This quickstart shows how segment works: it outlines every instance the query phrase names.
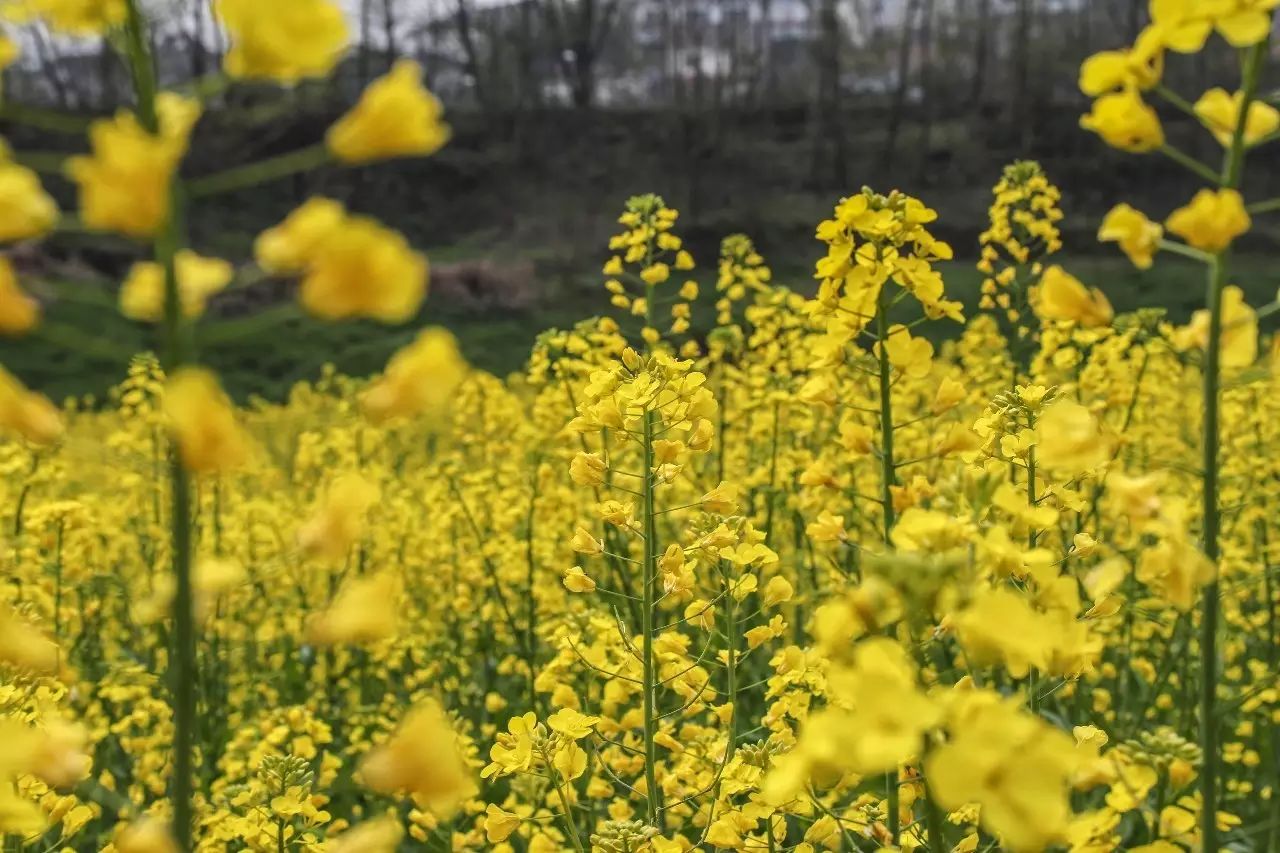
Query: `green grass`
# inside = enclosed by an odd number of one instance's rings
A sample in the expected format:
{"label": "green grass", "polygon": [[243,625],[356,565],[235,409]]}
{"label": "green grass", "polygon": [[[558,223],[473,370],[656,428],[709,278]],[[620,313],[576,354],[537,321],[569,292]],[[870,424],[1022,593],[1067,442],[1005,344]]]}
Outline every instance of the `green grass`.
{"label": "green grass", "polygon": [[[222,375],[227,388],[240,400],[254,394],[280,400],[294,383],[316,377],[326,362],[351,375],[368,375],[380,370],[391,353],[412,339],[421,325],[445,325],[457,334],[465,355],[477,367],[501,375],[520,369],[537,334],[548,327],[568,327],[578,320],[608,310],[602,289],[594,287],[594,276],[585,272],[577,285],[559,285],[560,294],[533,310],[469,315],[437,299],[428,301],[420,317],[406,327],[391,328],[367,322],[325,323],[310,319],[285,306],[256,316],[202,325],[199,343],[203,360]],[[153,330],[121,318],[105,286],[63,282],[52,289],[55,294],[42,328],[26,339],[0,342],[0,361],[30,385],[55,398],[101,394],[122,378],[129,355],[153,347]],[[1204,270],[1198,264],[1167,256],[1150,272],[1135,271],[1123,258],[1099,255],[1064,259],[1063,264],[1084,281],[1105,291],[1119,313],[1153,305],[1167,308],[1171,320],[1184,323],[1203,302]],[[1264,256],[1237,259],[1235,279],[1255,307],[1273,301],[1280,286],[1280,274]],[[966,262],[955,261],[943,267],[948,293],[973,307],[982,277]],[[776,280],[807,291],[813,286],[806,266],[799,262],[781,268]],[[695,328],[711,319],[711,286],[703,286],[704,297],[695,309]],[[957,326],[939,323],[940,335],[954,334]]]}

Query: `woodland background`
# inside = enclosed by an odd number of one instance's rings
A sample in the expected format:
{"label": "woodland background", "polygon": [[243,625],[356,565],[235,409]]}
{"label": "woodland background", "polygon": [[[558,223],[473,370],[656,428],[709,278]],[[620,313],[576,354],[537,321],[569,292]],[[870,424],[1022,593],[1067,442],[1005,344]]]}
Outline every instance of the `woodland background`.
{"label": "woodland background", "polygon": [[[908,188],[942,214],[936,233],[954,243],[958,259],[946,271],[949,290],[970,299],[981,281],[971,267],[993,185],[1006,162],[1037,158],[1064,191],[1066,266],[1106,291],[1119,310],[1163,303],[1180,319],[1202,300],[1200,273],[1193,265],[1142,275],[1095,241],[1097,222],[1116,199],[1127,199],[1161,218],[1195,189],[1197,179],[1166,159],[1114,153],[1077,125],[1088,103],[1072,83],[1085,56],[1129,43],[1146,22],[1146,0],[348,0],[353,48],[333,79],[287,89],[217,84],[223,42],[207,0],[155,0],[152,37],[165,85],[214,89],[186,169],[192,177],[287,152],[314,142],[367,84],[402,56],[420,61],[456,132],[452,144],[433,158],[361,169],[332,169],[200,203],[187,226],[198,250],[246,263],[254,236],[311,194],[323,193],[394,224],[433,258],[434,289],[421,321],[449,325],[477,365],[500,373],[518,369],[536,331],[597,313],[603,303],[598,272],[617,213],[628,196],[653,190],[682,211],[681,226],[711,292],[719,240],[733,231],[751,234],[783,282],[808,289],[816,250],[812,230],[838,199],[863,186]],[[0,361],[53,395],[99,394],[117,379],[120,352],[148,347],[150,331],[115,317],[113,289],[138,254],[138,247],[71,228],[18,258],[50,316],[41,338],[0,345]],[[75,199],[57,171],[64,156],[84,149],[87,120],[128,103],[127,72],[104,43],[58,39],[37,28],[23,33],[23,59],[5,72],[0,129],[70,209]],[[245,322],[235,343],[206,342],[204,352],[237,395],[279,396],[328,362],[355,374],[372,372],[415,332],[360,325],[330,327],[287,314],[282,288],[264,281],[222,298],[214,309]],[[1207,51],[1193,58],[1171,57],[1166,83],[1185,94],[1238,77],[1228,51]],[[1278,237],[1261,225],[1241,249],[1242,287],[1268,301],[1280,285],[1280,274],[1259,258]],[[1210,162],[1219,157],[1217,143],[1183,114],[1164,112],[1169,139],[1184,150]],[[1255,197],[1280,194],[1274,159],[1263,152],[1246,178]],[[102,338],[72,346],[61,334],[89,314]]]}

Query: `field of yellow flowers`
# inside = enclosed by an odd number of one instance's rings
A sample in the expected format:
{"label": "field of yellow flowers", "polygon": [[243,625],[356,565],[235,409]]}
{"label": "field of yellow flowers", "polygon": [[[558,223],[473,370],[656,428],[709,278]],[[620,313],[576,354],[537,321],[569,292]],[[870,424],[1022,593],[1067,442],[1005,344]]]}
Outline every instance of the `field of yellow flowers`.
{"label": "field of yellow flowers", "polygon": [[[436,152],[450,133],[415,64],[397,64],[313,149],[191,180],[178,171],[201,112],[200,91],[159,91],[136,0],[29,0],[0,5],[6,22],[109,34],[132,68],[138,107],[92,125],[89,153],[67,163],[79,210],[62,213],[17,153],[0,156],[0,241],[36,241],[76,215],[79,226],[130,237],[154,252],[122,282],[119,310],[156,328],[156,355],[136,355],[105,406],[61,408],[0,370],[2,589],[0,593],[0,833],[6,851],[499,851],[653,853],[696,851],[1280,850],[1280,707],[1275,540],[1280,540],[1280,394],[1258,328],[1280,305],[1248,306],[1231,276],[1231,245],[1280,202],[1240,195],[1248,152],[1280,137],[1280,113],[1259,93],[1276,0],[1156,0],[1138,44],[1089,58],[1079,84],[1096,102],[1081,124],[1113,147],[1174,157],[1205,187],[1161,224],[1120,203],[1099,232],[1143,269],[1174,254],[1205,267],[1205,308],[1179,327],[1157,306],[1117,317],[1105,296],[1052,262],[1061,247],[1059,192],[1035,162],[1012,163],[998,180],[980,250],[982,304],[952,302],[934,265],[954,252],[929,232],[937,213],[904,192],[855,191],[816,229],[816,295],[778,285],[748,236],[728,236],[718,260],[715,330],[702,341],[687,334],[699,290],[676,212],[653,194],[628,200],[603,260],[599,316],[537,338],[523,374],[504,381],[468,368],[448,331],[427,329],[371,380],[328,374],[279,403],[235,407],[199,360],[206,302],[243,272],[186,248],[183,213],[202,198],[332,162],[358,164]],[[405,322],[426,297],[428,262],[391,227],[316,197],[257,239],[253,272],[296,281],[301,306],[319,318]],[[347,40],[341,11],[331,0],[217,2],[231,44],[225,79],[291,83],[330,72]],[[1164,63],[1203,49],[1239,51],[1240,87],[1183,98],[1161,84]],[[1201,163],[1169,145],[1151,100],[1194,115],[1223,146],[1222,166]],[[22,336],[41,321],[8,260],[0,260],[0,334]],[[923,328],[950,323],[954,338],[936,349]]]}

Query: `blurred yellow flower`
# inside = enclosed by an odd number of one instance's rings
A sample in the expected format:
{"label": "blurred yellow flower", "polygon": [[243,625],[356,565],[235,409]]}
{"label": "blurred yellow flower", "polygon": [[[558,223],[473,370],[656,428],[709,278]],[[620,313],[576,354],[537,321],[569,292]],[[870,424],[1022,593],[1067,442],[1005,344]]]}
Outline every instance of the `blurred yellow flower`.
{"label": "blurred yellow flower", "polygon": [[476,783],[460,749],[458,738],[444,710],[434,700],[427,700],[409,712],[389,740],[369,752],[360,763],[359,776],[370,789],[386,794],[409,794],[443,820],[450,818],[465,801],[476,793]]}
{"label": "blurred yellow flower", "polygon": [[12,65],[21,56],[21,49],[17,42],[0,33],[0,72]]}
{"label": "blurred yellow flower", "polygon": [[[230,263],[220,259],[204,257],[184,248],[175,255],[175,268],[182,311],[186,318],[200,317],[204,312],[208,298],[224,289],[234,277],[234,269]],[[121,313],[132,320],[156,323],[164,319],[165,305],[165,271],[160,264],[148,261],[134,264],[122,286],[119,297]]]}
{"label": "blurred yellow flower", "polygon": [[1047,320],[1072,322],[1084,327],[1100,327],[1110,325],[1114,315],[1112,307],[1104,294],[1096,288],[1090,289],[1059,266],[1055,265],[1045,269],[1033,298],[1033,306],[1040,317]]}
{"label": "blurred yellow flower", "polygon": [[360,475],[354,473],[337,477],[329,486],[327,493],[311,516],[300,528],[297,537],[300,548],[305,554],[318,556],[331,561],[342,561],[363,532],[368,511],[380,498],[379,488]]}
{"label": "blurred yellow flower", "polygon": [[314,198],[257,239],[255,251],[259,264],[270,273],[302,275],[300,298],[302,305],[315,316],[330,320],[364,317],[388,323],[404,323],[416,314],[427,292],[428,264],[424,256],[412,250],[402,235],[364,216],[348,216],[338,203]]}
{"label": "blurred yellow flower", "polygon": [[179,848],[171,833],[167,824],[155,818],[144,817],[125,827],[115,839],[114,846],[117,853],[178,853]]}
{"label": "blurred yellow flower", "polygon": [[1120,92],[1104,95],[1096,100],[1090,113],[1080,119],[1081,128],[1095,132],[1110,146],[1134,153],[1145,153],[1159,148],[1165,144],[1164,132],[1158,116],[1153,108],[1146,104],[1135,90],[1127,89]]}
{"label": "blurred yellow flower", "polygon": [[8,604],[0,602],[0,662],[19,670],[37,673],[52,673],[58,668],[60,652],[57,646],[35,627],[17,615]]}
{"label": "blurred yellow flower", "polygon": [[354,108],[331,127],[326,137],[326,144],[333,155],[343,162],[356,164],[398,157],[429,156],[448,143],[451,131],[442,119],[443,108],[438,100],[422,83],[422,69],[416,62],[401,59],[386,75],[370,84]]}
{"label": "blurred yellow flower", "polygon": [[1051,404],[1042,414],[1036,425],[1037,462],[1056,472],[1073,475],[1083,473],[1107,462],[1111,456],[1111,442],[1101,435],[1098,421],[1086,407],[1070,399],[1062,398]]}
{"label": "blurred yellow flower", "polygon": [[395,853],[404,835],[403,827],[395,817],[386,816],[365,822],[338,835],[327,849],[331,853]]}
{"label": "blurred yellow flower", "polygon": [[1144,91],[1150,89],[1160,82],[1164,64],[1164,46],[1160,39],[1160,31],[1154,27],[1147,27],[1139,36],[1134,46],[1128,49],[1102,51],[1089,57],[1080,68],[1079,86],[1082,92],[1091,97],[1097,97],[1112,91],[1134,87]]}
{"label": "blurred yellow flower", "polygon": [[414,342],[394,355],[381,376],[375,379],[361,396],[360,402],[365,415],[376,424],[396,418],[422,415],[437,416],[447,412],[450,402],[470,372],[470,367],[461,354],[455,337],[446,329],[434,327],[422,331]]}
{"label": "blurred yellow flower", "polygon": [[0,366],[0,427],[15,431],[33,444],[48,445],[57,441],[63,434],[63,423],[60,411],[43,395],[28,390],[23,383]]}
{"label": "blurred yellow flower", "polygon": [[53,229],[59,217],[59,211],[55,201],[44,189],[35,172],[13,161],[8,147],[0,139],[0,242],[15,242],[43,236]]}
{"label": "blurred yellow flower", "polygon": [[1177,210],[1166,220],[1166,226],[1171,233],[1181,237],[1192,247],[1213,254],[1223,251],[1237,238],[1249,230],[1252,223],[1240,193],[1232,189],[1211,190],[1205,189],[1198,192],[1188,205]]}
{"label": "blurred yellow flower", "polygon": [[349,578],[341,587],[327,609],[314,615],[308,626],[308,635],[313,643],[323,645],[375,643],[394,636],[397,630],[401,589],[399,581],[391,571],[385,570],[373,575]]}
{"label": "blurred yellow flower", "polygon": [[1144,214],[1127,204],[1120,204],[1113,208],[1106,216],[1099,230],[1098,239],[1103,242],[1116,242],[1134,265],[1140,269],[1148,269],[1152,266],[1154,255],[1158,251],[1163,232],[1162,226],[1149,220]]}
{"label": "blurred yellow flower", "polygon": [[[1226,147],[1231,145],[1239,122],[1243,96],[1242,92],[1229,93],[1223,88],[1215,88],[1206,92],[1194,105],[1195,113],[1220,144]],[[1272,135],[1280,128],[1280,110],[1265,102],[1254,100],[1250,104],[1247,120],[1245,124],[1243,139],[1247,146],[1255,145]]]}
{"label": "blurred yellow flower", "polygon": [[183,465],[196,474],[210,474],[234,468],[244,463],[248,456],[248,441],[238,424],[230,401],[222,390],[216,376],[203,368],[187,367],[175,372],[164,388],[164,410]]}
{"label": "blurred yellow flower", "polygon": [[224,61],[225,70],[231,77],[269,80],[284,84],[293,84],[305,78],[326,76],[342,58],[348,43],[348,28],[341,8],[331,0],[290,0],[286,2],[260,2],[256,0],[216,0],[215,12],[230,36],[231,44]]}
{"label": "blurred yellow flower", "polygon": [[172,178],[186,152],[190,133],[200,114],[200,104],[171,93],[162,93],[156,101],[160,132],[154,135],[146,131],[132,112],[122,110],[114,118],[95,121],[90,130],[91,156],[72,157],[67,164],[67,175],[79,186],[81,219],[89,229],[117,232],[135,238],[150,238],[158,232],[169,215]]}
{"label": "blurred yellow flower", "polygon": [[7,257],[0,256],[0,336],[20,336],[32,330],[39,321],[41,312],[40,303],[23,292],[18,283],[15,272]]}

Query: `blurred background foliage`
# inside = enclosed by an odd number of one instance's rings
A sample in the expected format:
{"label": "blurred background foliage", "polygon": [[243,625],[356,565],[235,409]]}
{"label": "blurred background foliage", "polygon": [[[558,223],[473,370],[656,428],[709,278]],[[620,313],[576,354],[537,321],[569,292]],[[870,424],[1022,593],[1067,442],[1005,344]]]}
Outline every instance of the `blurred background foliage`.
{"label": "blurred background foliage", "polygon": [[[352,0],[347,4],[355,46],[334,78],[289,90],[221,85],[216,74],[224,44],[205,0],[154,0],[153,38],[166,86],[197,85],[211,95],[185,171],[195,177],[294,150],[312,141],[399,57],[416,58],[447,107],[456,138],[436,157],[363,169],[329,169],[197,203],[189,227],[194,248],[246,265],[254,237],[311,194],[326,194],[395,225],[433,259],[433,292],[419,321],[404,329],[314,322],[293,313],[286,289],[248,272],[212,309],[227,322],[201,349],[235,395],[278,397],[329,362],[354,375],[373,372],[425,322],[453,328],[473,363],[500,374],[519,368],[537,331],[569,324],[600,309],[599,270],[620,199],[654,190],[679,209],[705,295],[712,289],[719,240],[733,231],[751,234],[783,283],[808,290],[816,250],[812,230],[836,199],[863,186],[910,186],[942,215],[935,233],[954,244],[958,259],[945,268],[949,291],[972,305],[981,277],[971,268],[993,185],[1005,163],[1019,157],[1037,158],[1064,192],[1064,264],[1082,279],[1105,290],[1119,311],[1162,303],[1180,321],[1202,300],[1201,271],[1191,263],[1142,274],[1095,242],[1098,220],[1116,199],[1126,198],[1162,219],[1198,182],[1161,157],[1136,164],[1077,127],[1088,103],[1071,83],[1084,56],[1131,41],[1146,21],[1146,0]],[[67,228],[39,246],[20,249],[16,260],[50,320],[37,337],[0,345],[0,361],[51,396],[99,395],[118,379],[123,356],[149,345],[149,331],[118,316],[114,291],[139,250],[132,244]],[[24,60],[5,71],[0,131],[36,167],[67,210],[74,199],[58,172],[64,156],[84,150],[87,119],[127,104],[127,76],[111,52],[93,40],[65,40],[37,29],[24,33]],[[1263,258],[1277,236],[1260,225],[1241,248],[1240,283],[1255,303],[1274,298],[1280,276]],[[1184,115],[1162,114],[1171,142],[1205,160],[1218,156],[1217,142]],[[1237,72],[1204,55],[1170,70],[1172,88],[1193,89],[1179,74],[1228,83]],[[1265,148],[1247,179],[1255,196],[1280,195],[1280,178]]]}

